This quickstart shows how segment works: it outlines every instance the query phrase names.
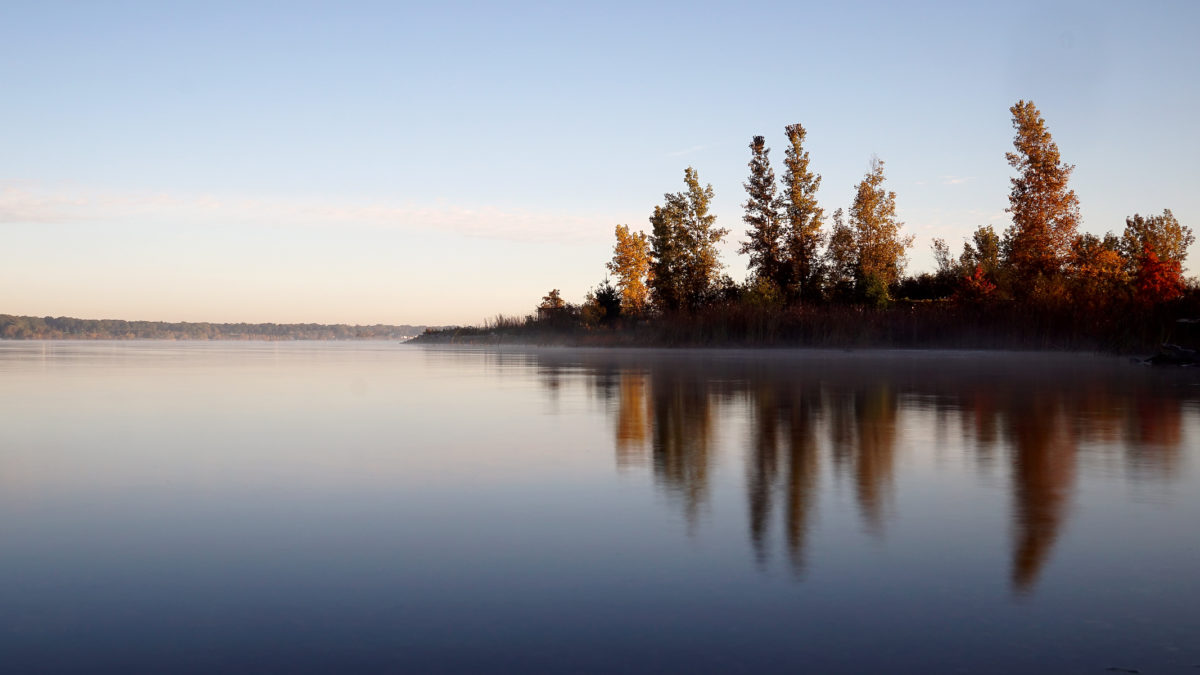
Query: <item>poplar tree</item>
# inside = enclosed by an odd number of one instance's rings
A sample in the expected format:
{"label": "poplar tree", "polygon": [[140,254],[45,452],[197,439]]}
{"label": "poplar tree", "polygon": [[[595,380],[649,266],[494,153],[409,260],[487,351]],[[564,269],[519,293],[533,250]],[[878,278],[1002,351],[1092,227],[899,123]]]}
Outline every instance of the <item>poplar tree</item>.
{"label": "poplar tree", "polygon": [[783,190],[781,198],[784,214],[783,246],[789,269],[790,282],[789,295],[796,291],[802,300],[818,300],[821,293],[821,267],[819,263],[818,251],[823,241],[822,227],[824,215],[816,200],[816,194],[821,182],[821,176],[809,170],[809,153],[803,146],[807,131],[799,124],[785,126],[788,143],[784,161]]}
{"label": "poplar tree", "polygon": [[833,213],[831,230],[825,254],[825,267],[828,273],[826,280],[834,297],[843,301],[850,298],[858,267],[858,258],[854,232],[845,222],[843,208],[838,208]]}
{"label": "poplar tree", "polygon": [[857,281],[862,282],[889,285],[899,280],[906,263],[905,250],[912,245],[913,236],[901,236],[900,230],[903,225],[896,217],[895,192],[884,190],[884,162],[878,158],[873,158],[870,169],[859,184],[849,214],[850,226],[854,234],[857,262]]}
{"label": "poplar tree", "polygon": [[719,258],[718,245],[728,233],[727,229],[716,227],[716,216],[709,211],[714,192],[711,184],[700,187],[697,172],[690,166],[685,172],[686,191],[677,195],[683,198],[681,208],[684,239],[686,246],[684,260],[684,302],[689,309],[696,309],[703,305],[720,284],[720,273],[723,266]]}
{"label": "poplar tree", "polygon": [[711,185],[701,187],[696,171],[689,166],[685,171],[686,191],[664,194],[665,204],[656,207],[651,219],[651,242],[653,261],[651,265],[651,294],[659,310],[698,309],[712,296],[720,281],[719,275],[721,268],[717,246],[729,230],[716,227],[716,216],[708,212],[714,192]]}
{"label": "poplar tree", "polygon": [[1062,163],[1057,145],[1053,141],[1042,116],[1032,102],[1021,100],[1011,107],[1015,152],[1006,153],[1007,162],[1019,173],[1011,181],[1008,212],[1012,214],[1012,224],[1004,234],[1004,260],[1013,269],[1018,283],[1025,285],[1025,292],[1033,291],[1040,282],[1060,275],[1071,260],[1071,247],[1075,239],[1080,216],[1078,199],[1067,183],[1075,166]]}
{"label": "poplar tree", "polygon": [[788,286],[788,272],[782,244],[783,230],[774,172],[769,163],[769,150],[766,146],[764,136],[753,136],[750,146],[751,154],[749,179],[743,185],[748,194],[748,199],[743,205],[745,212],[743,219],[748,226],[747,241],[742,242],[739,253],[750,255],[748,270],[761,280],[768,281],[781,291]]}
{"label": "poplar tree", "polygon": [[[657,205],[649,219],[651,227],[650,241],[651,245],[651,260],[648,284],[653,305],[659,312],[670,312],[680,309],[682,294],[681,288],[683,244],[678,215],[665,206]],[[671,195],[667,193],[668,204]]]}
{"label": "poplar tree", "polygon": [[648,288],[647,284],[651,261],[650,243],[646,234],[642,232],[632,233],[627,225],[617,225],[615,229],[616,242],[612,259],[605,267],[617,277],[617,287],[625,313],[635,315],[640,314],[645,311],[648,301]]}

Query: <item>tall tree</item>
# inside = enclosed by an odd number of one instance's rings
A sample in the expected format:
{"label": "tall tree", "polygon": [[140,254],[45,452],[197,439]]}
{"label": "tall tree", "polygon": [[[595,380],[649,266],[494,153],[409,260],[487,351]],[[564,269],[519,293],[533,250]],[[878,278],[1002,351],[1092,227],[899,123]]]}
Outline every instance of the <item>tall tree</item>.
{"label": "tall tree", "polygon": [[644,232],[632,233],[627,225],[617,225],[615,229],[616,241],[612,260],[606,265],[607,269],[617,277],[617,289],[620,293],[622,310],[627,314],[637,315],[645,311],[648,303],[648,278],[651,260],[649,239]]}
{"label": "tall tree", "polygon": [[1015,270],[1017,283],[1024,286],[1023,292],[1031,292],[1041,280],[1058,276],[1070,261],[1080,215],[1078,199],[1067,183],[1074,167],[1061,162],[1058,146],[1053,141],[1043,118],[1032,102],[1020,100],[1011,109],[1013,126],[1016,130],[1014,141],[1015,152],[1006,153],[1006,160],[1019,174],[1011,179],[1010,206],[1007,211],[1012,214],[1013,223],[1004,235],[1005,262]]}
{"label": "tall tree", "polygon": [[895,192],[884,190],[884,161],[873,157],[870,169],[859,184],[849,213],[850,225],[854,233],[857,262],[858,281],[889,285],[898,281],[903,272],[906,261],[905,252],[912,245],[913,237],[899,234],[903,224],[896,216]]}
{"label": "tall tree", "polygon": [[708,212],[714,192],[710,184],[701,188],[695,169],[688,167],[685,172],[686,191],[664,194],[665,204],[656,207],[651,220],[651,241],[653,261],[651,265],[651,291],[656,305],[662,310],[670,311],[682,308],[693,310],[705,303],[719,284],[721,266],[717,246],[729,230],[716,227],[716,216]]}
{"label": "tall tree", "polygon": [[743,205],[745,212],[743,219],[748,226],[747,241],[742,242],[739,253],[750,255],[748,270],[760,280],[770,282],[781,291],[788,285],[787,272],[782,245],[782,221],[774,173],[769,160],[769,150],[766,146],[764,136],[754,136],[750,144],[751,158],[749,165],[750,173],[748,181],[743,184],[749,198]]}
{"label": "tall tree", "polygon": [[790,273],[791,288],[787,289],[804,300],[813,300],[819,298],[821,291],[821,269],[818,252],[823,240],[822,227],[824,215],[816,200],[816,194],[821,182],[821,176],[809,170],[809,153],[803,146],[807,131],[799,124],[785,126],[789,145],[785,151],[782,200],[785,220],[783,238],[783,245]]}
{"label": "tall tree", "polygon": [[685,172],[686,192],[680,193],[683,230],[686,244],[684,284],[684,303],[691,309],[696,309],[706,302],[720,284],[720,274],[723,266],[719,257],[718,245],[728,233],[727,229],[716,227],[716,215],[710,213],[710,205],[715,193],[710,183],[700,188],[697,172],[690,166]]}

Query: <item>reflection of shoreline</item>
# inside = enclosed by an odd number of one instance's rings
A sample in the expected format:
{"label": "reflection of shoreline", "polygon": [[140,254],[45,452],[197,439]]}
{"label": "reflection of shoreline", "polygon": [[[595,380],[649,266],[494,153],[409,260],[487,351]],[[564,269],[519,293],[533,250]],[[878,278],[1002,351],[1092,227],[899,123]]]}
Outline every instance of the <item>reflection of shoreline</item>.
{"label": "reflection of shoreline", "polygon": [[[710,494],[709,481],[717,450],[714,438],[723,407],[747,420],[745,483],[749,541],[758,561],[767,562],[773,523],[779,517],[788,558],[795,572],[804,572],[809,531],[815,524],[824,447],[835,478],[851,485],[866,530],[882,534],[893,502],[897,459],[907,413],[920,409],[934,413],[938,438],[952,438],[955,430],[981,472],[1007,465],[1010,478],[1011,582],[1015,593],[1031,593],[1050,558],[1069,515],[1081,447],[1094,444],[1121,446],[1129,480],[1170,480],[1176,475],[1183,436],[1183,400],[1194,395],[1180,387],[1173,393],[1164,390],[1162,377],[1126,367],[1098,369],[1086,360],[1045,361],[1032,369],[1016,369],[1001,360],[983,365],[960,361],[949,367],[935,359],[907,358],[825,361],[818,359],[720,358],[690,359],[684,356],[656,354],[639,360],[636,353],[571,352],[570,370],[584,373],[613,400],[616,462],[621,471],[650,464],[658,485],[680,505],[691,524]],[[559,386],[562,370],[537,359],[546,386]]]}

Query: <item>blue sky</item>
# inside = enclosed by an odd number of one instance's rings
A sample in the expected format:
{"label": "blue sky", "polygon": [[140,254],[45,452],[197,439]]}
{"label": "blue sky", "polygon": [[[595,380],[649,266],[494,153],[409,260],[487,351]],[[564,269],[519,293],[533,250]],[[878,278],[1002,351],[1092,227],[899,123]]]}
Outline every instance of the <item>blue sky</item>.
{"label": "blue sky", "polygon": [[955,248],[981,223],[1005,227],[1012,131],[1008,108],[1020,98],[1036,102],[1074,175],[1086,231],[1122,230],[1125,216],[1171,209],[1184,225],[1200,226],[1195,115],[1200,103],[1199,3],[660,3],[269,3],[3,2],[0,10],[0,202],[0,313],[164,320],[386,323],[477,323],[498,313],[526,313],[553,286],[574,301],[603,279],[616,223],[640,229],[664,192],[681,190],[683,169],[691,164],[715,188],[719,224],[730,229],[723,258],[734,279],[744,278],[742,203],[751,135],[765,134],[778,167],[786,123],[805,124],[813,168],[824,176],[819,198],[827,213],[847,205],[873,154],[882,158],[906,231],[916,235],[909,271],[931,269],[930,239],[943,236]]}

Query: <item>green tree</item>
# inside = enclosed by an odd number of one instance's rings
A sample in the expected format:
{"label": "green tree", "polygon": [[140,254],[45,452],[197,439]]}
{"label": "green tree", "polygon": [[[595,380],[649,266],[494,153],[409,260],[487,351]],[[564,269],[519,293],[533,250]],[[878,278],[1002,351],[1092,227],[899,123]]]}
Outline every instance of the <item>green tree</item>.
{"label": "green tree", "polygon": [[991,225],[977,227],[970,242],[964,243],[963,252],[959,259],[960,267],[966,275],[973,275],[978,268],[983,274],[994,277],[1000,265],[1001,242],[999,237]]}
{"label": "green tree", "polygon": [[743,184],[749,198],[743,205],[745,212],[743,220],[748,225],[747,240],[742,243],[738,253],[749,254],[748,271],[760,280],[775,285],[777,289],[784,289],[789,283],[782,245],[783,226],[774,172],[770,165],[769,152],[763,136],[754,136],[750,145],[751,155],[749,180]]}
{"label": "green tree", "polygon": [[[683,294],[682,286],[684,245],[679,216],[667,207],[656,205],[650,218],[651,230],[650,238],[651,248],[650,272],[648,276],[648,285],[651,299],[656,309],[661,312],[677,311],[681,305]],[[669,205],[671,195],[667,195]]]}
{"label": "green tree", "polygon": [[902,274],[906,263],[905,251],[912,245],[913,237],[899,234],[903,224],[896,216],[895,192],[884,190],[884,161],[874,157],[871,167],[857,187],[855,198],[849,213],[850,224],[854,234],[856,259],[856,280],[868,287],[877,286],[876,280],[886,286],[896,283]]}
{"label": "green tree", "polygon": [[729,231],[716,227],[716,216],[708,211],[714,193],[710,184],[701,188],[695,169],[688,167],[685,172],[686,191],[664,194],[665,204],[656,208],[651,220],[651,241],[653,260],[651,267],[651,292],[657,307],[666,311],[681,309],[694,310],[703,305],[716,291],[720,283],[721,266],[717,246]]}
{"label": "green tree", "polygon": [[638,315],[645,311],[649,298],[648,277],[650,273],[651,259],[650,243],[646,234],[642,232],[632,233],[627,225],[617,225],[615,229],[616,240],[612,260],[606,265],[607,269],[617,277],[616,287],[619,292],[623,311],[627,314]]}
{"label": "green tree", "polygon": [[939,279],[952,278],[960,275],[961,271],[961,267],[960,263],[952,258],[949,246],[944,239],[935,237],[932,241],[931,247],[933,251],[936,268],[935,274]]}
{"label": "green tree", "polygon": [[621,294],[619,290],[610,283],[606,277],[602,284],[587,292],[584,303],[580,309],[580,314],[584,324],[589,326],[608,325],[616,321],[622,314]]}
{"label": "green tree", "polygon": [[825,254],[826,279],[833,294],[843,300],[848,299],[852,290],[858,267],[858,260],[854,232],[845,222],[843,209],[839,208],[833,212],[833,221]]}
{"label": "green tree", "polygon": [[789,146],[785,149],[782,201],[785,219],[783,241],[786,259],[790,270],[791,288],[785,289],[797,293],[800,298],[807,301],[819,299],[821,293],[821,267],[818,252],[823,242],[822,227],[824,215],[816,200],[816,194],[821,182],[821,176],[809,170],[809,153],[803,146],[807,131],[799,124],[785,126]]}
{"label": "green tree", "polygon": [[1004,261],[1013,268],[1022,293],[1036,293],[1039,285],[1062,274],[1071,258],[1071,246],[1075,239],[1079,217],[1079,203],[1074,191],[1068,188],[1068,180],[1075,166],[1064,164],[1041,115],[1032,102],[1021,100],[1010,109],[1013,119],[1015,152],[1006,153],[1007,161],[1019,174],[1011,179],[1010,206],[1007,211],[1012,214],[1012,224],[1004,235]]}

